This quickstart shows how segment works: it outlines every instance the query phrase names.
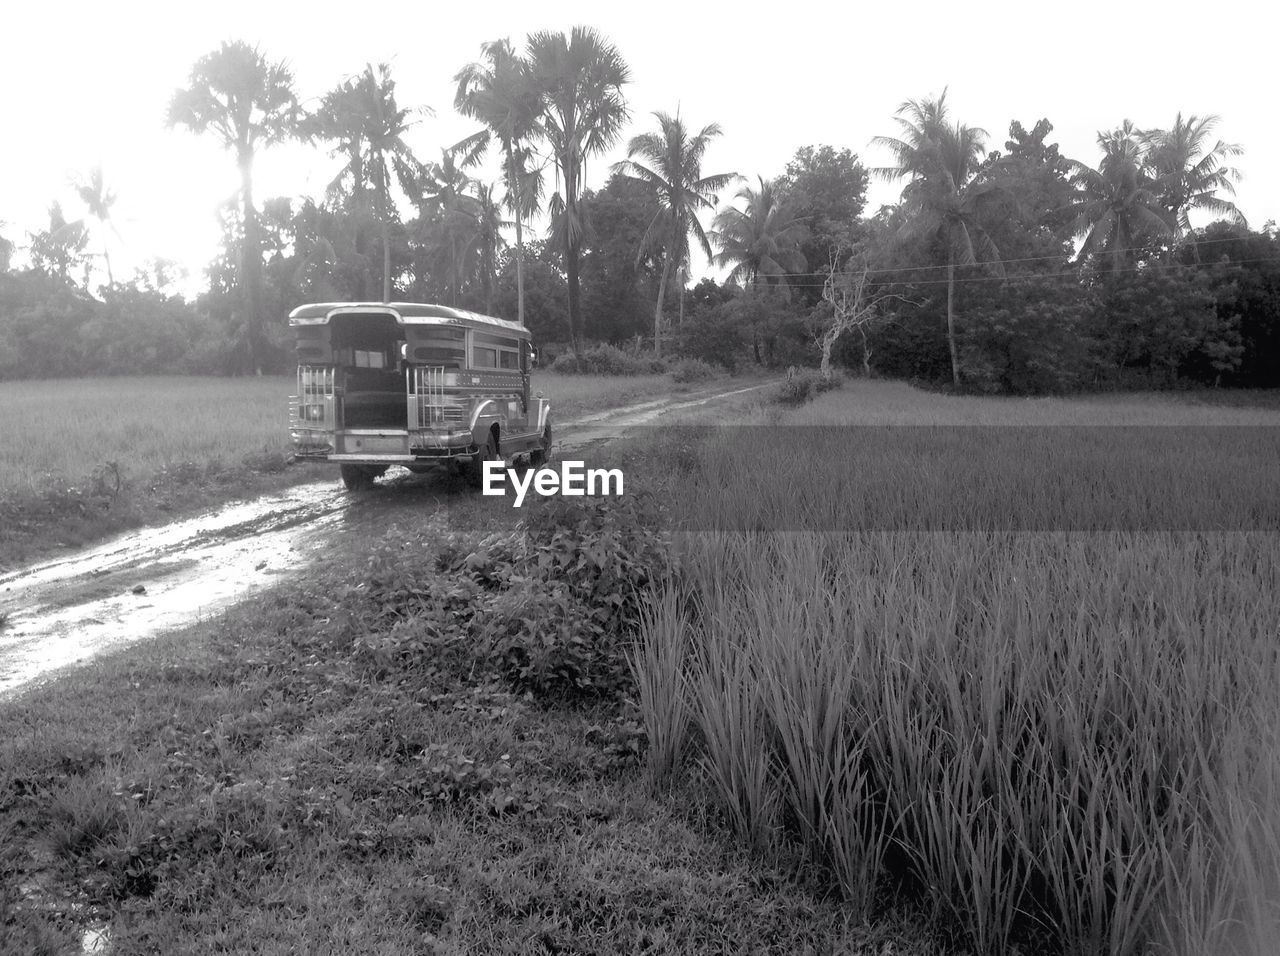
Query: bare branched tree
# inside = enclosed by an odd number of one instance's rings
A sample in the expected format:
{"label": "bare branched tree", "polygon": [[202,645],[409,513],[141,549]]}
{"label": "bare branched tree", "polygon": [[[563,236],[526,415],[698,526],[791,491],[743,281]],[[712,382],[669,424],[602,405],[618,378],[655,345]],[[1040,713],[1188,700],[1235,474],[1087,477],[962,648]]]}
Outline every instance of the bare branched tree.
{"label": "bare branched tree", "polygon": [[[820,375],[824,380],[831,377],[831,357],[835,346],[841,337],[852,331],[860,333],[863,349],[863,374],[870,374],[870,349],[868,333],[874,326],[888,320],[890,316],[882,305],[890,300],[909,301],[899,294],[877,291],[872,280],[872,271],[865,255],[857,252],[851,254],[848,246],[842,244],[831,250],[828,273],[824,281],[822,297],[831,310],[819,309],[814,340],[821,353]],[[841,264],[846,255],[850,256],[842,269]]]}

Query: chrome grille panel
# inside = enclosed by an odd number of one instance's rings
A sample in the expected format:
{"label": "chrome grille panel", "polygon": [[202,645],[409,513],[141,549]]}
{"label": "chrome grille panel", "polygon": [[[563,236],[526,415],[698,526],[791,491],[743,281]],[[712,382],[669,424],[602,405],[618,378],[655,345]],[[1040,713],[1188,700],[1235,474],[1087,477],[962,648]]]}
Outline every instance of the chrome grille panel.
{"label": "chrome grille panel", "polygon": [[466,411],[461,405],[445,396],[445,368],[441,366],[414,366],[411,370],[411,393],[409,397],[410,428],[422,429],[457,425],[466,423]]}

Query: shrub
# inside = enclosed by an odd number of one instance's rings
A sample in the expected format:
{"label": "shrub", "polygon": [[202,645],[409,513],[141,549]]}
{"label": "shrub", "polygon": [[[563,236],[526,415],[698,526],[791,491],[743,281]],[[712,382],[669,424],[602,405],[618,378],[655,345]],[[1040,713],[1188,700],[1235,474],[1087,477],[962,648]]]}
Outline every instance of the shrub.
{"label": "shrub", "polygon": [[819,378],[814,372],[808,370],[800,371],[792,370],[785,381],[781,383],[773,393],[773,400],[779,404],[794,405],[802,405],[811,399],[817,389]]}
{"label": "shrub", "polygon": [[815,393],[819,394],[842,387],[844,383],[843,377],[838,372],[832,371],[828,377],[818,376],[813,386]]}
{"label": "shrub", "polygon": [[577,357],[570,353],[566,353],[557,357],[551,362],[550,371],[561,374],[580,374],[583,370],[579,364]]}
{"label": "shrub", "polygon": [[721,305],[702,315],[692,316],[676,334],[676,348],[679,354],[685,357],[720,366],[731,373],[736,371],[740,357],[747,351],[747,341],[741,319],[729,306]]}
{"label": "shrub", "polygon": [[1096,373],[1085,330],[1086,302],[1081,294],[1060,302],[1046,302],[1024,295],[972,309],[966,316],[959,340],[961,377],[967,388],[984,393],[1047,394],[1066,392],[1079,387]]}
{"label": "shrub", "polygon": [[664,360],[652,355],[632,355],[612,345],[600,344],[583,350],[578,357],[568,353],[559,356],[551,364],[551,370],[556,373],[624,376],[648,374],[660,374],[666,371],[667,366]]}
{"label": "shrub", "polygon": [[714,377],[717,373],[716,369],[703,360],[695,358],[684,358],[677,362],[671,371],[673,380],[677,383],[692,383],[704,381]]}
{"label": "shrub", "polygon": [[[632,687],[624,646],[640,620],[640,596],[665,567],[669,545],[656,504],[645,496],[615,501],[558,499],[536,502],[524,524],[524,535],[493,535],[467,554],[445,554],[437,566],[456,581],[440,587],[464,596],[446,605],[427,602],[429,627],[418,641],[435,649],[446,643],[451,654],[466,647],[472,669],[494,671],[514,688],[543,698],[565,701],[617,698]],[[412,584],[396,601],[397,607],[411,606],[422,585]],[[439,636],[440,625],[467,638],[460,642]],[[458,576],[471,583],[459,592]]]}

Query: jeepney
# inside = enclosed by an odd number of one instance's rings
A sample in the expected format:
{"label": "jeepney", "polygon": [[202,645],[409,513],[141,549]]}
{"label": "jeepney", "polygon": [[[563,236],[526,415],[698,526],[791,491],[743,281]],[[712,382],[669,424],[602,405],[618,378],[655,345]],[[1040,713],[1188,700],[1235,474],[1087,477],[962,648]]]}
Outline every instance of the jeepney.
{"label": "jeepney", "polygon": [[552,438],[549,402],[530,393],[530,375],[534,357],[529,331],[520,323],[434,304],[398,303],[324,303],[299,306],[288,315],[298,360],[297,394],[291,398],[290,434],[298,459],[338,462],[343,482],[349,490],[366,489],[393,464],[421,472],[445,462],[467,473],[474,483],[482,481],[484,461],[527,458],[532,465],[541,465],[550,453]]}

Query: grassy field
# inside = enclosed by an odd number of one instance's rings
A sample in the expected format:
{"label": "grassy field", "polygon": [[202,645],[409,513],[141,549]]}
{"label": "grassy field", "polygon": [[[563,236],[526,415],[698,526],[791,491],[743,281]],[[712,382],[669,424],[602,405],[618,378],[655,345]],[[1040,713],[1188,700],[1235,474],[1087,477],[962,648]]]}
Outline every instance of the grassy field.
{"label": "grassy field", "polygon": [[[82,481],[103,465],[114,461],[127,476],[148,476],[182,463],[235,465],[248,456],[288,453],[289,396],[297,389],[293,377],[218,378],[176,377],[110,378],[0,383],[0,446],[6,450],[0,461],[0,493],[38,492],[51,480]],[[536,388],[552,401],[556,418],[567,419],[591,411],[672,393],[670,377],[659,375],[618,379],[599,376],[564,376],[548,373],[535,376]]]}
{"label": "grassy field", "polygon": [[[289,396],[297,388],[293,377],[236,378],[152,377],[10,382],[0,384],[0,449],[0,567],[64,545],[72,545],[246,494],[263,493],[289,483],[333,477],[334,469],[315,466],[287,467],[290,453],[288,430]],[[552,401],[555,419],[562,422],[590,412],[671,394],[676,390],[668,375],[621,378],[535,374],[535,388]]]}

